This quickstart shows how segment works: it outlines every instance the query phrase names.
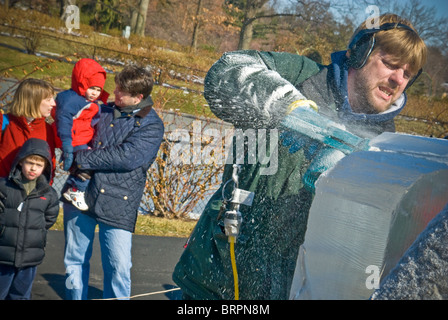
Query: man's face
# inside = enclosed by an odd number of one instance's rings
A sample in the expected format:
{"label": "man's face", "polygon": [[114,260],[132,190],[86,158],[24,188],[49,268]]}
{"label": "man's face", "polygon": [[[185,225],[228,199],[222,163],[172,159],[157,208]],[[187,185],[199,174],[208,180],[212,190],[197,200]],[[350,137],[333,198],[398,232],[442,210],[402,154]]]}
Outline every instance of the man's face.
{"label": "man's face", "polygon": [[130,93],[120,90],[122,89],[117,85],[114,91],[115,99],[115,105],[120,108],[124,107],[131,106],[138,104],[142,99],[143,95],[133,96],[132,97]]}
{"label": "man's face", "polygon": [[408,64],[396,64],[392,56],[378,49],[376,53],[372,54],[364,67],[360,69],[349,69],[348,84],[348,94],[350,104],[354,112],[371,114],[384,112],[389,109],[394,102],[398,99],[403,92],[412,76],[411,72]]}
{"label": "man's face", "polygon": [[22,167],[22,172],[26,179],[31,180],[33,180],[39,177],[42,173],[45,167],[45,163],[46,162],[28,158],[23,160],[20,163]]}

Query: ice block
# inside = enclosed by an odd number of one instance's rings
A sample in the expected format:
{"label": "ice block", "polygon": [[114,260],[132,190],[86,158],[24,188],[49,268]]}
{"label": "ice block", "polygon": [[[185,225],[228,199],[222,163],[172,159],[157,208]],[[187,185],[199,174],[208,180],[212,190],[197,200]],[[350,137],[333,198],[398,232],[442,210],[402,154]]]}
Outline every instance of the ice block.
{"label": "ice block", "polygon": [[[353,152],[342,159],[331,169],[320,176],[316,183],[316,192],[310,211],[305,240],[301,248],[291,289],[291,299],[368,299],[381,281],[397,263],[409,247],[432,219],[444,208],[448,201],[448,140],[400,134],[385,133],[370,141],[370,151]],[[377,276],[377,281],[371,281]]]}

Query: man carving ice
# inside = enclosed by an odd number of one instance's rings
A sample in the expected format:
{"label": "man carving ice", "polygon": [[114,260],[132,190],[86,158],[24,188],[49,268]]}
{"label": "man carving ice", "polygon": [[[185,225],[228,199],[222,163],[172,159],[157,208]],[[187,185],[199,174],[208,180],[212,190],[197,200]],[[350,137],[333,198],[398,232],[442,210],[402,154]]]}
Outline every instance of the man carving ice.
{"label": "man carving ice", "polygon": [[[342,130],[364,138],[371,138],[387,131],[394,131],[394,117],[398,115],[406,103],[406,89],[415,81],[426,61],[426,46],[409,21],[392,14],[380,15],[379,29],[368,29],[365,22],[355,31],[347,50],[331,54],[332,64],[324,66],[298,55],[274,52],[242,51],[226,53],[212,66],[205,80],[205,96],[213,112],[220,118],[231,123],[237,128],[278,128],[280,132],[278,144],[278,171],[272,175],[260,175],[263,165],[259,163],[243,165],[238,174],[238,188],[256,193],[252,205],[240,207],[243,220],[235,246],[235,254],[238,267],[239,295],[241,299],[288,299],[299,247],[304,241],[309,209],[313,198],[313,183],[320,173],[334,165],[346,152],[334,144],[325,142],[323,136],[316,138],[312,132],[291,130],[284,124],[308,117],[330,125],[332,131]],[[236,289],[230,259],[228,240],[224,231],[223,220],[231,189],[226,182],[230,180],[234,168],[230,165],[225,168],[222,186],[209,201],[173,274],[173,279],[181,288],[186,299],[233,299]]]}

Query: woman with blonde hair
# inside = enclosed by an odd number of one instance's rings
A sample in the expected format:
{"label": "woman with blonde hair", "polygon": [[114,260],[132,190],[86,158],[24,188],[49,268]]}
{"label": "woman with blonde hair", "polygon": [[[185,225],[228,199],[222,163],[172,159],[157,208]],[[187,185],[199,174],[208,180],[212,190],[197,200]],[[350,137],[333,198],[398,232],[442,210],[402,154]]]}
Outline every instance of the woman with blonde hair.
{"label": "woman with blonde hair", "polygon": [[23,143],[31,138],[39,138],[46,141],[50,147],[53,164],[55,163],[55,137],[54,130],[49,123],[46,122],[46,118],[50,116],[51,111],[55,106],[55,101],[54,99],[55,91],[51,84],[45,81],[37,79],[30,78],[22,81],[16,90],[12,103],[8,106],[7,113],[0,116],[0,123],[2,126],[2,131],[0,143],[0,177],[7,177],[14,159]]}

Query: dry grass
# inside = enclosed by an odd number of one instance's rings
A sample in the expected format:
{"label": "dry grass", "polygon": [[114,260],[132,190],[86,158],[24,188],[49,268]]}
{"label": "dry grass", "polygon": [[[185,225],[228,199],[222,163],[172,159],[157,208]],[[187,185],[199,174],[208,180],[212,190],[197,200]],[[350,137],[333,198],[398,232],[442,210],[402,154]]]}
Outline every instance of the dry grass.
{"label": "dry grass", "polygon": [[448,135],[448,98],[443,99],[431,98],[423,96],[410,96],[407,104],[401,115],[407,118],[400,118],[396,120],[397,131],[401,132],[426,136],[432,136],[438,138],[442,138]]}
{"label": "dry grass", "polygon": [[191,233],[193,229],[197,222],[197,220],[175,219],[170,219],[158,217],[147,215],[139,215],[137,221],[135,232],[135,234],[144,235],[160,236],[175,237],[188,237]]}
{"label": "dry grass", "polygon": [[[153,236],[157,236],[176,237],[185,238],[189,236],[197,222],[196,220],[180,219],[170,219],[158,217],[147,215],[138,215],[137,221],[135,229],[135,234],[142,235]],[[63,210],[61,209],[56,224],[50,229],[53,230],[62,231],[64,227],[63,226]]]}

